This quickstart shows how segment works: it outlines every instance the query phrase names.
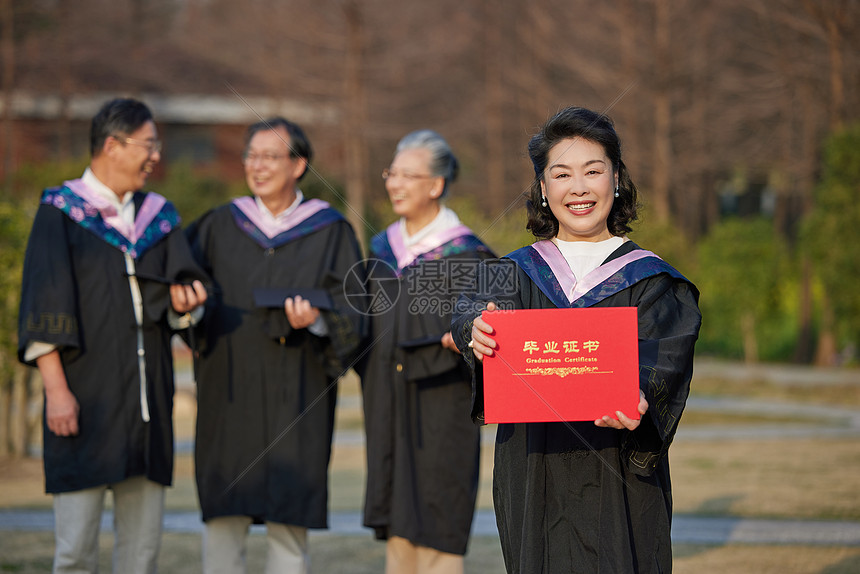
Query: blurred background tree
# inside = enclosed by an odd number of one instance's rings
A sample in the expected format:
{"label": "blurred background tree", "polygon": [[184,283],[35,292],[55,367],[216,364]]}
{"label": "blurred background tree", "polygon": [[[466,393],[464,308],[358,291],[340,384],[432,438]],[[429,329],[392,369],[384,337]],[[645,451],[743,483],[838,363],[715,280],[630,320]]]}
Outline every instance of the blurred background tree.
{"label": "blurred background tree", "polygon": [[703,324],[700,336],[701,350],[719,355],[742,358],[749,363],[756,363],[760,358],[777,359],[785,355],[784,338],[793,331],[785,328],[792,310],[786,303],[785,294],[794,292],[795,278],[788,263],[790,257],[784,241],[774,232],[771,222],[759,217],[748,219],[734,218],[725,220],[711,228],[710,232],[698,244],[697,265],[691,276],[701,292],[700,304],[703,316]]}
{"label": "blurred background tree", "polygon": [[25,455],[30,425],[28,402],[33,393],[30,388],[31,380],[30,370],[19,364],[17,358],[17,323],[20,285],[24,254],[30,221],[16,205],[5,200],[0,200],[0,267],[3,271],[0,275],[0,454]]}
{"label": "blurred background tree", "polygon": [[[828,139],[823,154],[821,179],[815,190],[813,208],[803,223],[801,249],[815,264],[816,279],[820,282],[820,319],[826,329],[833,333],[832,352],[842,349],[851,354],[860,340],[860,278],[860,244],[857,240],[857,231],[860,227],[860,134],[860,123],[838,131]],[[818,357],[823,362],[827,357]]]}

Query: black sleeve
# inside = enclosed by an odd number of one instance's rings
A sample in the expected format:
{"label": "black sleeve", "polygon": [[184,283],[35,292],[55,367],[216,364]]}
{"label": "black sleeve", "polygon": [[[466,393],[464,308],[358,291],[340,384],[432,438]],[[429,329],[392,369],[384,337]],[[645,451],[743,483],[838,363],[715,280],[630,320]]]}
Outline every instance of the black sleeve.
{"label": "black sleeve", "polygon": [[148,320],[157,323],[167,324],[167,313],[171,306],[171,302],[169,290],[170,284],[182,283],[189,284],[196,280],[201,281],[208,292],[212,292],[212,282],[208,275],[196,261],[192,255],[186,236],[181,229],[175,228],[164,239],[164,259],[158,259],[159,269],[148,269],[145,264],[149,263],[145,253],[138,265],[138,271],[144,273],[144,277],[149,276],[163,277],[165,282],[146,280],[140,281],[141,292]]}
{"label": "black sleeve", "polygon": [[321,312],[328,329],[326,352],[329,358],[330,375],[338,376],[355,363],[361,350],[361,344],[367,335],[369,325],[367,315],[362,309],[367,291],[366,272],[357,240],[350,224],[344,221],[335,224],[326,253],[326,271],[319,288],[328,291],[332,298],[333,308]]}
{"label": "black sleeve", "polygon": [[472,405],[471,414],[473,421],[483,424],[484,414],[482,364],[476,361],[469,345],[474,320],[486,309],[488,303],[492,301],[501,309],[518,309],[523,307],[518,287],[523,280],[515,263],[507,258],[485,260],[479,265],[473,288],[461,294],[456,304],[451,324],[451,332],[456,344],[472,373]]}
{"label": "black sleeve", "polygon": [[198,324],[180,332],[180,336],[189,347],[194,355],[198,356],[207,353],[206,325],[211,318],[215,307],[219,304],[220,295],[218,288],[210,278],[212,274],[212,268],[205,252],[205,232],[208,227],[207,223],[212,216],[214,210],[210,210],[186,227],[183,232],[188,253],[201,273],[207,278],[204,282],[207,289],[207,300],[204,307],[203,319]]}
{"label": "black sleeve", "polygon": [[77,287],[74,281],[74,272],[67,234],[67,218],[58,210],[50,206],[41,205],[37,212],[29,238],[24,262],[18,335],[18,358],[24,363],[24,354],[29,343],[39,341],[62,347],[79,349],[82,343],[79,331],[79,312],[77,302]]}
{"label": "black sleeve", "polygon": [[644,476],[651,475],[662,457],[666,455],[675,433],[688,396],[692,377],[694,349],[701,323],[701,314],[698,307],[698,292],[692,284],[672,278],[665,274],[649,280],[634,288],[641,291],[641,298],[637,304],[639,315],[639,341],[640,389],[644,392],[649,407],[638,428],[628,435],[623,446],[631,471]]}

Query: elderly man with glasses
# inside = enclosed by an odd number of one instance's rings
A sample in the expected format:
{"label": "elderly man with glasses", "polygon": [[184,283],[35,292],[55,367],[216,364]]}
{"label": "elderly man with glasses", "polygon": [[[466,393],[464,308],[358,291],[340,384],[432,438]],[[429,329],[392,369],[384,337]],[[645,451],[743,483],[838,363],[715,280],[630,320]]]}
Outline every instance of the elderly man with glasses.
{"label": "elderly man with glasses", "polygon": [[45,384],[44,461],[47,492],[53,495],[56,536],[54,573],[97,572],[99,554],[99,532],[106,490],[112,490],[114,499],[114,572],[147,574],[155,571],[161,534],[165,487],[171,483],[173,463],[172,403],[174,387],[170,339],[174,330],[192,321],[189,314],[206,301],[205,274],[193,259],[175,208],[158,194],[140,191],[159,159],[161,146],[150,110],[140,101],[119,98],[105,104],[91,122],[91,162],[82,177],[44,191],[29,240],[24,267],[19,326],[19,359],[38,368]]}
{"label": "elderly man with glasses", "polygon": [[312,148],[302,128],[281,117],[253,124],[248,130],[243,161],[249,194],[208,212],[186,230],[196,259],[214,280],[215,297],[198,329],[198,414],[195,452],[197,485],[205,528],[203,547],[203,569],[205,574],[245,572],[246,539],[251,523],[267,525],[267,573],[307,573],[309,565],[306,529],[327,527],[327,471],[330,458],[338,377],[348,368],[363,331],[362,307],[352,308],[349,296],[363,293],[363,265],[353,229],[341,215],[322,200],[306,198],[297,186],[309,168]]}

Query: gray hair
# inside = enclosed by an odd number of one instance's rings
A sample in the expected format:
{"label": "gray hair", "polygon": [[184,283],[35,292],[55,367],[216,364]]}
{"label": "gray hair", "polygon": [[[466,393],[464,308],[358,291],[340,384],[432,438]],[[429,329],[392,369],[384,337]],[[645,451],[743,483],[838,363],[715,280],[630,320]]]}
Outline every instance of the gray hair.
{"label": "gray hair", "polygon": [[430,153],[429,168],[433,176],[443,177],[444,181],[444,186],[441,197],[447,197],[449,183],[456,180],[459,170],[459,163],[446,140],[435,131],[425,129],[412,132],[403,137],[396,146],[396,153],[412,149],[427,149]]}

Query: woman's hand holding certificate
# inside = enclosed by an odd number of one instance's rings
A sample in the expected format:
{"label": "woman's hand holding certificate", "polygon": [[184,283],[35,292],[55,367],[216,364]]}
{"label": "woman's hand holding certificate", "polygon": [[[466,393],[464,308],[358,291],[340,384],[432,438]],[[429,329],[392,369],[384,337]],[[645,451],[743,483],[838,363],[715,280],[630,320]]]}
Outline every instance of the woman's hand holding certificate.
{"label": "woman's hand holding certificate", "polygon": [[[495,348],[496,344],[492,336],[494,332],[493,328],[479,315],[474,321],[472,329],[472,339],[469,344],[475,357],[479,362],[483,362],[484,356],[492,356]],[[487,306],[487,311],[492,311],[496,310],[496,304],[490,301]]]}

